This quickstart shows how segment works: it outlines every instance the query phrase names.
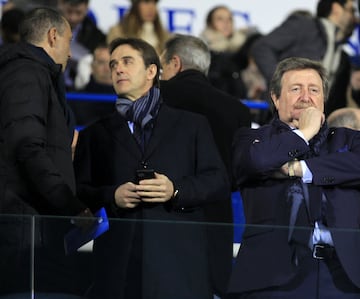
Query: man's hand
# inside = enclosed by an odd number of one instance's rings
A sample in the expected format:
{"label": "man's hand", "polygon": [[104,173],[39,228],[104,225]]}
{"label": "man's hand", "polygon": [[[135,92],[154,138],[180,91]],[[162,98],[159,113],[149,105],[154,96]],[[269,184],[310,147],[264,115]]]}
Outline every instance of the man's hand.
{"label": "man's hand", "polygon": [[276,174],[275,178],[282,178],[297,177],[301,177],[303,176],[303,172],[302,167],[300,161],[296,160],[292,160],[294,161],[290,161],[282,165],[278,172]]}
{"label": "man's hand", "polygon": [[308,141],[318,133],[321,127],[325,120],[325,117],[323,113],[318,109],[314,107],[308,107],[301,113],[299,119],[298,128],[302,133],[307,141]]}
{"label": "man's hand", "polygon": [[167,176],[155,172],[155,178],[151,179],[141,180],[137,186],[136,184],[136,192],[138,196],[140,196],[142,201],[147,202],[165,202],[171,199],[174,193],[174,187],[172,183]]}
{"label": "man's hand", "polygon": [[92,225],[98,220],[94,216],[89,208],[86,208],[86,209],[82,211],[73,218],[71,219],[71,223],[78,227],[82,230],[85,231],[92,227]]}
{"label": "man's hand", "polygon": [[129,182],[122,185],[121,185],[116,189],[114,197],[115,197],[115,202],[118,207],[123,208],[135,208],[141,201],[140,195],[138,195],[136,191],[137,191],[135,183]]}

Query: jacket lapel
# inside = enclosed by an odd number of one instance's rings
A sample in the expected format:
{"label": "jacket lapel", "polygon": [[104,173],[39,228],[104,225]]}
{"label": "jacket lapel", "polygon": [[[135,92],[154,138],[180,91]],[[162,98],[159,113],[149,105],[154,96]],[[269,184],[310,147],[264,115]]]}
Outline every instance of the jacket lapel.
{"label": "jacket lapel", "polygon": [[179,114],[174,112],[176,111],[163,104],[162,103],[154,128],[148,144],[145,150],[144,156],[144,160],[148,160],[148,159],[154,152],[159,145],[163,140],[166,140],[166,136],[173,134],[175,125],[179,120]]}
{"label": "jacket lapel", "polygon": [[132,134],[129,128],[127,121],[121,116],[117,113],[114,113],[104,125],[109,134],[112,136],[114,141],[124,148],[139,161],[142,159],[142,155],[141,151]]}

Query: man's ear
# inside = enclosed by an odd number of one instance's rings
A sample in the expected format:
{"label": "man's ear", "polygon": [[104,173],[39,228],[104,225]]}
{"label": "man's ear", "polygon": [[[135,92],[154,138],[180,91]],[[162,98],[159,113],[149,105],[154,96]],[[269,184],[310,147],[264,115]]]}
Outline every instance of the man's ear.
{"label": "man's ear", "polygon": [[271,98],[274,106],[277,111],[279,107],[279,97],[278,99],[274,93],[271,93]]}
{"label": "man's ear", "polygon": [[160,71],[155,64],[150,64],[148,68],[147,67],[148,80],[153,80],[155,77],[157,73],[158,72]]}
{"label": "man's ear", "polygon": [[55,27],[51,27],[53,28],[50,28],[47,34],[47,38],[48,44],[51,46],[49,47],[54,47],[55,43],[56,43],[57,35],[57,29]]}
{"label": "man's ear", "polygon": [[174,67],[174,71],[175,69],[176,73],[179,73],[182,69],[182,63],[180,57],[178,55],[174,55],[172,58],[172,63]]}

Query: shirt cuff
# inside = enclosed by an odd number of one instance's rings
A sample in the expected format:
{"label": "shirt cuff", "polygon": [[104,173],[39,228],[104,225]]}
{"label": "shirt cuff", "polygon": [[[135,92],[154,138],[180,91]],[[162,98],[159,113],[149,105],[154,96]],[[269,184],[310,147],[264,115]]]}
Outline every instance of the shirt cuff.
{"label": "shirt cuff", "polygon": [[309,144],[309,143],[305,138],[303,134],[299,129],[296,129],[292,131],[305,141],[308,146]]}
{"label": "shirt cuff", "polygon": [[305,161],[303,160],[301,160],[300,163],[302,168],[303,174],[302,179],[304,183],[311,183],[313,178],[313,175],[311,171],[308,167]]}

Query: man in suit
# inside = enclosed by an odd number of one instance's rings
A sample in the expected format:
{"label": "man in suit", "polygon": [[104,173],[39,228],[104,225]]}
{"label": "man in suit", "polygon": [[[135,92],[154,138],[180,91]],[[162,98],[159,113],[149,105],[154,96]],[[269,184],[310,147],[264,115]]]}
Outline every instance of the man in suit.
{"label": "man in suit", "polygon": [[[93,208],[105,206],[110,216],[123,220],[110,223],[110,231],[95,241],[94,248],[96,267],[93,287],[89,291],[88,298],[189,298],[213,298],[208,275],[206,230],[204,225],[195,222],[204,221],[204,207],[210,202],[222,199],[231,192],[225,168],[219,155],[206,119],[199,115],[168,107],[163,101],[158,85],[160,62],[154,48],[141,39],[129,38],[114,39],[110,46],[110,66],[114,89],[119,97],[116,102],[117,112],[98,121],[81,131],[74,159],[79,196]],[[146,177],[136,176],[140,173]]]}
{"label": "man in suit", "polygon": [[359,225],[360,193],[358,188],[360,181],[360,132],[345,128],[328,128],[324,116],[324,105],[328,91],[328,83],[323,66],[318,62],[303,58],[288,58],[279,63],[271,82],[271,96],[277,113],[271,123],[258,129],[240,129],[235,137],[234,148],[234,170],[237,182],[243,197],[247,224],[257,225],[246,228],[229,287],[231,298],[360,298],[360,261],[358,254],[360,247]]}
{"label": "man in suit", "polygon": [[[1,279],[0,292],[25,291],[30,289],[30,259],[31,233],[35,236],[36,249],[43,250],[54,260],[53,253],[49,246],[49,237],[57,235],[61,247],[57,247],[60,257],[65,257],[62,248],[63,238],[56,225],[52,226],[37,223],[35,233],[30,231],[30,215],[90,215],[90,211],[75,195],[75,179],[71,156],[71,146],[74,130],[68,108],[66,104],[62,73],[71,54],[70,45],[72,34],[69,23],[55,9],[39,8],[28,13],[20,25],[19,30],[22,41],[16,44],[2,46],[0,54],[0,92],[1,96],[0,131],[1,148],[0,153],[0,214],[26,215],[22,217],[1,217],[0,236],[2,240],[0,270],[4,274]],[[39,260],[45,260],[44,255],[40,255],[36,260],[36,270],[46,274],[47,278],[58,275],[46,288],[53,291],[59,285],[59,291],[72,288],[64,282],[75,272],[67,259],[53,267],[53,263],[46,264],[46,271],[38,264]],[[36,291],[43,280],[36,276]],[[62,277],[60,276],[67,267],[73,269]],[[70,221],[59,221],[70,229]],[[48,235],[45,230],[51,231]]]}
{"label": "man in suit", "polygon": [[329,97],[325,109],[326,115],[330,114],[333,110],[346,106],[346,101],[347,89],[350,79],[350,63],[348,55],[344,52],[342,46],[350,36],[354,28],[356,19],[355,16],[356,9],[354,0],[319,0],[317,6],[317,13],[315,17],[304,14],[295,13],[290,15],[283,23],[268,34],[258,39],[253,46],[251,52],[259,69],[269,84],[273,73],[278,62],[285,58],[292,57],[303,57],[320,61],[328,72],[330,85]]}
{"label": "man in suit", "polygon": [[[212,86],[207,78],[211,57],[208,47],[201,39],[193,36],[178,34],[166,42],[164,51],[161,56],[162,71],[160,87],[166,103],[171,106],[204,115],[209,122],[217,146],[230,177],[232,156],[231,149],[234,132],[241,127],[250,127],[250,113],[248,108],[235,98]],[[211,273],[214,291],[218,295],[222,296],[225,292],[231,271],[233,246],[233,230],[231,226],[216,226],[209,226],[209,248]],[[231,199],[224,197],[223,201],[215,202],[205,207],[206,220],[210,222],[227,223],[233,223]]]}

